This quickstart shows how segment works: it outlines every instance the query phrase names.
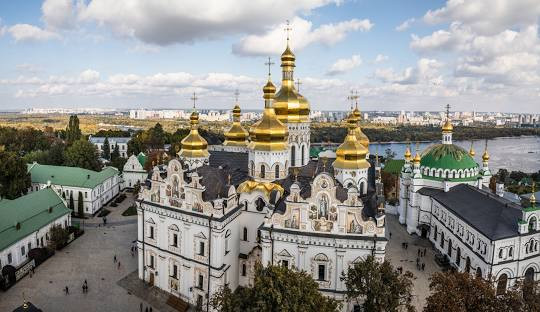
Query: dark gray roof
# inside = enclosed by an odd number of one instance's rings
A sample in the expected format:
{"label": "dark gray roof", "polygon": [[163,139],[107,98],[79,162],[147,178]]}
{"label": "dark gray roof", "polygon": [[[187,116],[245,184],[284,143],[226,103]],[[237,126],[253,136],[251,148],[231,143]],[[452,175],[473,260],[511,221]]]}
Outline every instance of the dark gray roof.
{"label": "dark gray roof", "polygon": [[521,207],[507,200],[496,195],[466,184],[460,184],[453,187],[447,192],[426,188],[422,188],[419,192],[428,194],[452,212],[458,217],[473,227],[491,240],[497,240],[518,235],[518,222],[522,216]]}
{"label": "dark gray roof", "polygon": [[246,153],[235,152],[217,151],[210,151],[209,165],[213,167],[225,167],[236,170],[241,171],[247,172],[248,166],[248,154]]}

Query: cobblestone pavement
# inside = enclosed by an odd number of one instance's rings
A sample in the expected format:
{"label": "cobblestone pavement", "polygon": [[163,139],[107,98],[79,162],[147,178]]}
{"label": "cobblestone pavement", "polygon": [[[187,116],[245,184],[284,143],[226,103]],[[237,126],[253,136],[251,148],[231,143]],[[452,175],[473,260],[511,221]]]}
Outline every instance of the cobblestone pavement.
{"label": "cobblestone pavement", "polygon": [[[389,241],[386,250],[386,259],[395,267],[402,267],[404,272],[407,270],[412,272],[416,278],[413,282],[414,286],[413,294],[415,295],[414,304],[419,312],[421,311],[425,304],[427,296],[429,295],[429,278],[432,273],[441,271],[441,269],[435,261],[434,258],[435,253],[429,240],[421,238],[416,235],[409,235],[406,230],[405,226],[399,224],[398,219],[395,215],[386,214],[386,223],[387,225],[386,234]],[[426,255],[420,258],[420,264],[425,263],[425,271],[417,269],[416,264],[419,249],[423,250],[426,249]],[[408,248],[404,249],[401,244],[405,242],[409,244]]]}
{"label": "cobblestone pavement", "polygon": [[[109,225],[105,227],[85,227],[85,234],[80,237],[50,258],[37,268],[33,277],[26,276],[6,292],[0,292],[0,311],[11,311],[22,304],[23,296],[29,301],[46,312],[78,311],[83,312],[103,311],[110,312],[138,311],[141,301],[145,307],[149,305],[116,284],[116,282],[137,269],[137,256],[132,257],[130,248],[137,235],[137,224],[131,223],[121,226]],[[112,222],[126,221],[134,217],[116,217],[112,218]],[[86,294],[82,294],[82,284],[86,278],[89,290]],[[115,255],[121,264],[120,269],[113,259]],[[69,295],[65,294],[63,290],[67,285],[69,289]],[[120,215],[125,208],[117,207]],[[154,307],[153,311],[160,311]]]}

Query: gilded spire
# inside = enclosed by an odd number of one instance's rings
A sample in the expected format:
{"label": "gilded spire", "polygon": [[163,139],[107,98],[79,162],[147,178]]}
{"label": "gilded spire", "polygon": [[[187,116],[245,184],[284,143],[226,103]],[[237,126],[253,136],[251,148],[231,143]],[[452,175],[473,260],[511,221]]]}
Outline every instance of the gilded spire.
{"label": "gilded spire", "polygon": [[469,155],[472,157],[474,157],[476,154],[473,148],[473,140],[471,140],[471,144],[469,152]]}
{"label": "gilded spire", "polygon": [[536,206],[535,189],[535,183],[533,180],[532,187],[532,192],[530,197],[529,200],[531,206],[534,207]]}
{"label": "gilded spire", "polygon": [[453,130],[453,126],[450,120],[449,114],[450,106],[448,103],[446,106],[446,119],[444,124],[442,128],[443,133],[451,133]]}
{"label": "gilded spire", "polygon": [[411,158],[410,144],[407,144],[407,147],[404,154],[404,159],[405,157],[406,162],[410,162]]}
{"label": "gilded spire", "polygon": [[415,165],[419,165],[421,160],[421,158],[419,152],[419,144],[417,141],[416,146],[416,154],[413,160],[413,162]]}
{"label": "gilded spire", "polygon": [[196,109],[196,103],[197,97],[195,92],[190,100],[193,100],[193,111],[190,117],[190,125],[191,129],[189,134],[181,141],[181,149],[178,154],[180,157],[189,158],[205,158],[209,156],[209,153],[207,149],[207,141],[199,134],[198,130],[199,118],[199,114]]}
{"label": "gilded spire", "polygon": [[353,113],[351,113],[346,123],[348,129],[348,133],[343,143],[336,149],[336,159],[333,164],[334,168],[345,169],[358,169],[369,168],[370,164],[367,162],[366,157],[368,150],[356,137],[355,133],[355,129],[357,125],[357,120]]}
{"label": "gilded spire", "polygon": [[363,132],[360,127],[361,113],[358,107],[358,99],[359,97],[357,92],[351,91],[351,95],[347,98],[355,102],[355,107],[349,116],[348,121],[354,125],[354,134],[358,141],[367,149],[369,149],[369,143],[370,143],[369,139]]}
{"label": "gilded spire", "polygon": [[232,111],[233,115],[233,123],[227,132],[224,133],[225,139],[223,146],[247,146],[248,142],[248,138],[249,134],[242,126],[240,121],[241,115],[241,110],[238,101],[239,92],[236,89],[235,93],[235,97],[236,103]]}
{"label": "gilded spire", "polygon": [[288,147],[288,129],[277,117],[273,107],[272,106],[272,101],[274,98],[276,89],[271,81],[270,66],[273,64],[269,58],[268,62],[264,64],[269,66],[269,72],[267,84],[263,88],[263,97],[265,101],[265,107],[262,118],[251,127],[250,132],[251,139],[250,148],[257,150],[267,151],[282,150],[286,150]]}

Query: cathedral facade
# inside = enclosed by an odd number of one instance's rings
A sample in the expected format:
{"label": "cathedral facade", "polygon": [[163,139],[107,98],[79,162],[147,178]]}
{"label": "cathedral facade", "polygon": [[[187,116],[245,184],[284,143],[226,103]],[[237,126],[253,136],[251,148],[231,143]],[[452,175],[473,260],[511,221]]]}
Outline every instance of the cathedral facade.
{"label": "cathedral facade", "polygon": [[[198,132],[198,113],[194,110],[190,118],[191,130],[188,136],[182,140],[182,148],[175,159],[170,160],[164,172],[155,167],[150,182],[139,194],[138,223],[139,278],[193,305],[206,305],[213,294],[226,285],[233,289],[253,283],[255,263],[280,265],[310,273],[323,294],[344,300],[345,287],[339,276],[355,263],[373,254],[380,261],[384,260],[386,246],[384,209],[378,162],[367,158],[369,141],[360,128],[358,109],[352,111],[345,122],[349,133],[332,158],[309,159],[310,139],[310,110],[308,101],[295,88],[293,77],[295,57],[288,44],[281,57],[282,79],[280,90],[276,90],[269,73],[267,82],[263,88],[264,110],[262,117],[247,132],[240,123],[240,108],[237,104],[233,110],[233,125],[226,131],[223,145],[210,148]],[[353,310],[352,304],[344,303],[344,311]]]}

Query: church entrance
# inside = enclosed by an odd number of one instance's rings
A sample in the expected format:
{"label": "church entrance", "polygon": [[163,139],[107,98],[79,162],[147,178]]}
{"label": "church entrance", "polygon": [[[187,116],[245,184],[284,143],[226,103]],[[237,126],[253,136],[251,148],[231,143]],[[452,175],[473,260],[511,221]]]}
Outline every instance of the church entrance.
{"label": "church entrance", "polygon": [[149,278],[149,284],[150,286],[154,286],[154,273],[150,273]]}
{"label": "church entrance", "polygon": [[427,230],[424,226],[421,230],[421,237],[423,238],[427,238],[428,231]]}

